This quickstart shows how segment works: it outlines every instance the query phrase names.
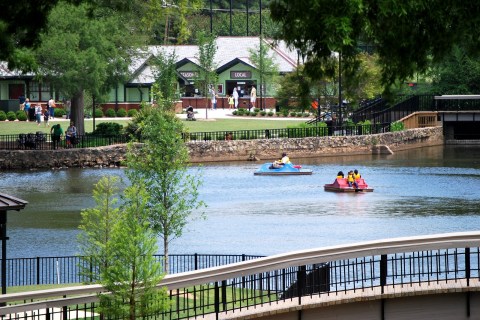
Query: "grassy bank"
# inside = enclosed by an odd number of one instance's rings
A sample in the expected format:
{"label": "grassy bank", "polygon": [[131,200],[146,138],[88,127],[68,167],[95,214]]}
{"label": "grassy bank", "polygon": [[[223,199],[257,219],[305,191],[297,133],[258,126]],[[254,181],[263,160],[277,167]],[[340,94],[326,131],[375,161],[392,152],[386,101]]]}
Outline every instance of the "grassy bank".
{"label": "grassy bank", "polygon": [[[244,130],[275,129],[287,128],[289,126],[301,123],[301,121],[295,120],[275,120],[245,119],[239,118],[237,119],[220,119],[205,121],[188,121],[182,120],[182,121],[189,132],[231,131]],[[50,129],[53,124],[60,123],[65,131],[68,126],[69,122],[65,120],[61,121],[53,120],[50,123],[50,127],[45,127],[43,123],[39,126],[34,122],[12,121],[0,121],[0,135],[27,133],[39,131],[50,133]],[[126,119],[116,119],[112,120],[102,119],[96,119],[95,124],[97,125],[102,122],[114,122],[126,126],[130,120]],[[93,119],[85,119],[85,132],[93,132]]]}

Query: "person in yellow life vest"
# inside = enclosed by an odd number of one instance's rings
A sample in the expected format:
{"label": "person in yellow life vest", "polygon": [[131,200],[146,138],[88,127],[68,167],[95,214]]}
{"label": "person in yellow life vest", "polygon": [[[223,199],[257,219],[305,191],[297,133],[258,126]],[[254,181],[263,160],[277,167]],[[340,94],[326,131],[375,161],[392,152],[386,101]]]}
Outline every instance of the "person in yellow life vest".
{"label": "person in yellow life vest", "polygon": [[355,181],[361,178],[361,173],[360,175],[357,169],[354,170],[354,176],[353,174]]}
{"label": "person in yellow life vest", "polygon": [[339,171],[337,174],[337,179],[344,179],[344,175],[343,171]]}
{"label": "person in yellow life vest", "polygon": [[355,183],[354,173],[353,171],[349,171],[348,173],[347,180],[349,187],[353,187],[358,188],[358,186],[356,182]]}
{"label": "person in yellow life vest", "polygon": [[289,158],[287,154],[288,153],[283,152],[285,153],[282,153],[282,157],[280,161],[281,161],[282,164],[289,164],[291,163]]}
{"label": "person in yellow life vest", "polygon": [[286,153],[282,153],[282,158],[278,160],[276,160],[272,163],[272,167],[275,168],[280,168],[284,165],[288,163],[289,164],[291,163],[287,154]]}

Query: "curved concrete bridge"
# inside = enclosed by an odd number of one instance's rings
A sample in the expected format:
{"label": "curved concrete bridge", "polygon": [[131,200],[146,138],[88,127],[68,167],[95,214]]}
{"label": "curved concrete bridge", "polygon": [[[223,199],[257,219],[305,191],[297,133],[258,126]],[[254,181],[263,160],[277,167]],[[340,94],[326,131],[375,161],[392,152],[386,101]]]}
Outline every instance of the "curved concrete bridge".
{"label": "curved concrete bridge", "polygon": [[[228,265],[166,276],[158,286],[167,286],[172,304],[172,309],[155,317],[161,319],[199,318],[204,319],[251,319],[255,318],[287,320],[292,319],[480,319],[480,272],[480,231],[379,240],[286,253]],[[31,319],[34,314],[36,319],[66,319],[99,317],[95,312],[97,293],[104,291],[100,285],[89,285],[0,296],[0,302],[25,301],[39,301],[0,307],[0,313],[7,319]]]}

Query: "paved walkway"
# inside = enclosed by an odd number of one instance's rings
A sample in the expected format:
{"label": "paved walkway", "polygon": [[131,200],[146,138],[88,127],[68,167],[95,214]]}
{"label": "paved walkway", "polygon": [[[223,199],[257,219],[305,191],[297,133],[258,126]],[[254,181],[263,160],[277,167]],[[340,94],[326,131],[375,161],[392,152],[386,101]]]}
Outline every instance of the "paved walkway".
{"label": "paved walkway", "polygon": [[[273,116],[271,117],[267,116],[263,117],[252,117],[246,116],[242,117],[238,116],[235,116],[231,113],[236,109],[225,109],[217,108],[216,110],[208,109],[209,110],[201,109],[195,109],[195,118],[198,120],[202,120],[225,119],[239,119],[262,120],[284,120],[301,121],[305,122],[311,118],[289,118]],[[186,119],[187,115],[185,114],[178,114],[176,115],[182,119]],[[266,109],[266,112],[270,111],[274,112],[275,110]]]}

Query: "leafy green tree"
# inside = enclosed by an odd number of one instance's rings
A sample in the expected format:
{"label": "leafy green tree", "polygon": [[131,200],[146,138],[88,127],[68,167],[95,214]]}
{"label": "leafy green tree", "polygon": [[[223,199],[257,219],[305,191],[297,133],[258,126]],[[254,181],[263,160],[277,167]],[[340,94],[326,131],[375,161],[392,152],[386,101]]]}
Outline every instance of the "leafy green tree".
{"label": "leafy green tree", "polygon": [[133,184],[125,189],[124,197],[125,201],[121,208],[122,213],[119,220],[113,226],[111,242],[113,251],[111,263],[102,273],[102,285],[112,294],[100,295],[101,312],[105,314],[110,318],[127,318],[131,320],[139,318],[145,319],[168,307],[166,289],[157,287],[163,277],[162,266],[153,256],[157,253],[156,236],[150,226],[148,215],[149,195],[141,185]]}
{"label": "leafy green tree", "polygon": [[319,70],[314,67],[323,63],[325,58],[331,56],[332,51],[341,52],[346,67],[355,63],[357,50],[360,41],[366,39],[375,46],[382,69],[382,80],[384,84],[391,85],[398,79],[402,80],[410,78],[417,72],[425,72],[431,64],[440,61],[450,52],[453,45],[465,43],[469,52],[479,52],[480,46],[477,37],[477,27],[480,21],[480,3],[457,0],[446,2],[439,0],[407,0],[399,2],[360,0],[349,0],[341,2],[329,0],[278,0],[270,3],[272,19],[281,24],[281,37],[297,48],[306,59],[307,69],[315,74]]}
{"label": "leafy green tree", "polygon": [[165,288],[156,288],[163,276],[160,262],[156,261],[154,256],[157,252],[156,238],[149,224],[147,208],[149,197],[142,185],[132,185],[124,190],[123,203],[119,206],[119,177],[106,176],[101,178],[95,186],[93,193],[96,207],[83,210],[79,237],[80,251],[85,260],[80,265],[81,271],[87,282],[101,283],[110,294],[100,294],[100,312],[110,318],[126,318],[130,319],[143,318],[167,308]]}
{"label": "leafy green tree", "polygon": [[[268,54],[269,50],[269,46],[264,41],[263,37],[261,35],[259,45],[254,48],[256,49],[249,49],[250,59],[259,72],[260,76],[261,82],[259,86],[259,92],[261,97],[264,92],[268,92],[268,86],[270,86],[271,90],[275,91],[276,81],[279,75],[279,67],[273,59],[273,57]],[[264,90],[260,89],[264,87]]]}
{"label": "leafy green tree", "polygon": [[97,207],[82,210],[81,214],[82,218],[79,228],[81,232],[78,237],[79,249],[83,257],[85,257],[84,261],[80,264],[81,272],[86,282],[97,282],[102,280],[101,275],[102,271],[108,268],[112,260],[112,231],[115,223],[119,220],[121,213],[118,207],[119,178],[109,176],[100,179],[93,189],[93,197]]}
{"label": "leafy green tree", "polygon": [[129,144],[127,156],[127,175],[133,185],[144,185],[150,197],[148,207],[150,226],[163,240],[163,247],[165,258],[164,271],[168,272],[169,245],[172,240],[181,236],[186,225],[194,216],[195,211],[203,206],[203,202],[198,200],[198,188],[201,182],[197,175],[189,174],[188,169],[188,152],[181,135],[184,131],[182,122],[176,117],[171,104],[163,105],[159,104],[156,108],[145,104],[138,116],[140,120],[137,124],[142,136],[143,145]]}
{"label": "leafy green tree", "polygon": [[434,67],[432,69],[429,74],[432,78],[432,91],[437,94],[478,94],[480,91],[480,60],[478,56],[468,55],[468,54],[463,47],[455,46],[450,54],[440,63]]}
{"label": "leafy green tree", "polygon": [[102,96],[112,87],[123,80],[128,74],[128,70],[135,41],[131,37],[132,33],[128,23],[124,21],[122,14],[109,9],[95,9],[85,4],[76,6],[61,2],[50,13],[48,29],[41,36],[41,46],[35,51],[39,67],[39,73],[50,82],[66,97],[71,97],[71,116],[80,134],[84,133],[84,95],[85,89],[96,97]]}
{"label": "leafy green tree", "polygon": [[[207,103],[210,98],[208,94],[208,89],[210,85],[215,85],[218,76],[216,72],[217,67],[215,63],[214,59],[216,52],[216,39],[213,35],[202,32],[198,32],[198,41],[199,51],[196,57],[199,62],[198,76],[196,80],[204,94],[207,98]],[[206,106],[206,118],[208,118],[208,106]]]}
{"label": "leafy green tree", "polygon": [[175,64],[177,60],[175,53],[170,54],[172,55],[159,54],[154,58],[153,63],[155,67],[153,72],[155,77],[155,83],[152,92],[155,95],[152,99],[158,103],[156,104],[165,105],[173,105],[174,102],[179,99],[179,94],[177,88],[177,72]]}

